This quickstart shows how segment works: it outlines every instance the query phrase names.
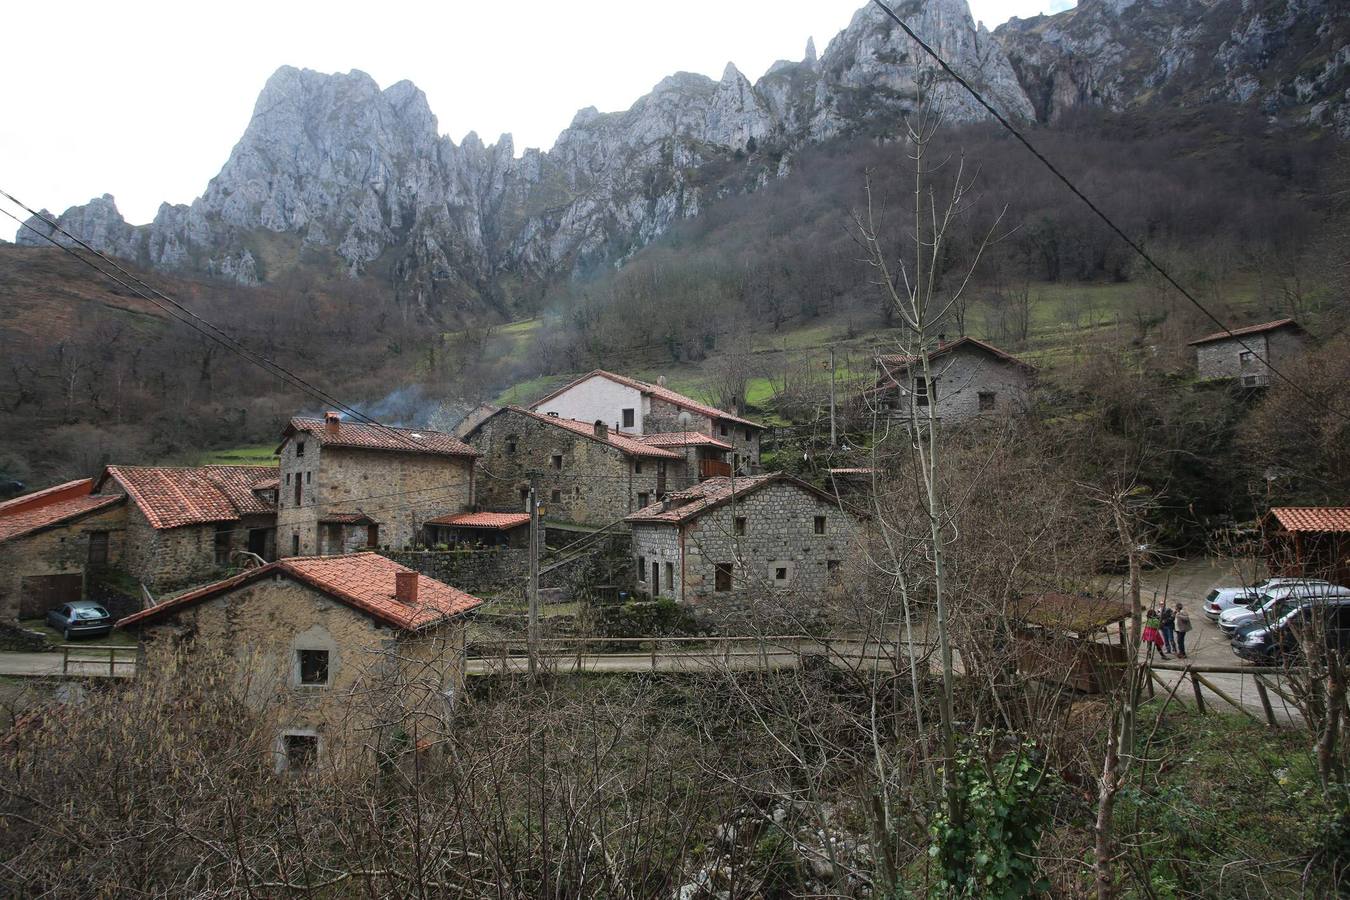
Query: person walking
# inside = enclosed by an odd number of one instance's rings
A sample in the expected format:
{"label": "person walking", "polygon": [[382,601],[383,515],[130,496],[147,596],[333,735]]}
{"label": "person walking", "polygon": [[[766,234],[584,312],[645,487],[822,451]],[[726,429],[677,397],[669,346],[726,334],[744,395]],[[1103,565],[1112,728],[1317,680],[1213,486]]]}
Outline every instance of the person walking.
{"label": "person walking", "polygon": [[1147,613],[1142,634],[1142,639],[1144,643],[1152,645],[1157,649],[1160,658],[1167,659],[1162,636],[1160,630],[1160,619],[1158,611],[1154,608],[1150,608]]}
{"label": "person walking", "polygon": [[1165,600],[1161,606],[1160,617],[1160,628],[1166,651],[1176,653],[1175,629],[1175,615],[1174,610],[1168,607]]}
{"label": "person walking", "polygon": [[1186,647],[1186,637],[1192,626],[1190,616],[1183,608],[1183,604],[1178,601],[1175,605],[1174,620],[1177,655],[1181,658],[1187,658]]}

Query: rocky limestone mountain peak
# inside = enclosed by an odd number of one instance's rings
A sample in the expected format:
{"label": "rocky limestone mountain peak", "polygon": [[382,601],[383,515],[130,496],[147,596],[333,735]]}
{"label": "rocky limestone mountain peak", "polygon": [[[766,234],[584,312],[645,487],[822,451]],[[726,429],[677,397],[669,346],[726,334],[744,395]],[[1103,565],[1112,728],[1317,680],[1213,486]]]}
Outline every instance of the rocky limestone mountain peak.
{"label": "rocky limestone mountain peak", "polygon": [[[801,61],[778,61],[754,84],[729,62],[718,79],[686,71],[666,77],[624,111],[580,109],[549,151],[528,149],[517,159],[509,133],[487,145],[472,131],[458,144],[440,132],[424,93],[407,80],[382,88],[363,71],[328,74],[283,65],[264,84],[248,125],[219,173],[191,205],[163,205],[150,226],[129,226],[108,195],[62,213],[60,224],[101,250],[161,269],[203,272],[249,284],[269,280],[317,253],[330,255],[351,273],[377,272],[392,283],[395,298],[435,315],[469,313],[502,304],[499,276],[544,277],[620,260],[721,195],[754,189],[790,170],[788,160],[799,147],[844,135],[895,136],[901,120],[927,101],[937,101],[949,122],[980,120],[986,113],[873,4],[866,4],[818,57],[811,39]],[[1350,138],[1350,101],[1343,86],[1350,68],[1346,5],[1335,0],[1290,0],[1277,9],[1228,0],[1086,0],[1064,13],[1008,22],[992,33],[973,20],[965,0],[902,0],[894,11],[1010,118],[1051,122],[1076,105],[1122,108],[1148,102],[1257,104],[1269,117],[1334,127]],[[42,238],[24,230],[19,243],[41,244]]]}

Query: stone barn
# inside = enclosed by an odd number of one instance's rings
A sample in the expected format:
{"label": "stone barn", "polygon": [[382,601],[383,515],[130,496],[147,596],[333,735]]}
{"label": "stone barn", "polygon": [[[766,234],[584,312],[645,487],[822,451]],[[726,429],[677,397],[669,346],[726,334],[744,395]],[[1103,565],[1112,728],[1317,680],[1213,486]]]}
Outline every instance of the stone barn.
{"label": "stone barn", "polygon": [[291,418],[277,452],[281,461],[277,513],[277,537],[280,556],[341,554],[385,546],[400,549],[421,542],[424,523],[434,517],[467,511],[474,505],[476,451],[450,434],[437,431],[345,422],[338,413],[328,412],[323,419]]}
{"label": "stone barn", "polygon": [[481,600],[372,552],[340,556],[288,558],[176,596],[121,620],[116,627],[138,633],[147,654],[182,652],[199,661],[214,656],[236,666],[240,693],[251,708],[267,716],[276,768],[305,767],[393,739],[396,725],[415,747],[448,735],[451,704],[463,685],[465,616],[481,604]]}
{"label": "stone barn", "polygon": [[667,597],[696,604],[737,596],[791,593],[807,600],[820,599],[839,574],[855,534],[857,520],[824,491],[782,473],[741,478],[712,478],[634,513],[626,519],[632,529],[638,591],[652,597]]}
{"label": "stone barn", "polygon": [[1197,376],[1202,379],[1234,379],[1245,387],[1264,387],[1270,383],[1271,372],[1263,360],[1278,368],[1304,352],[1310,336],[1292,319],[1286,318],[1261,324],[1210,334],[1188,343],[1196,349]]}
{"label": "stone barn", "polygon": [[100,574],[120,565],[123,553],[126,513],[123,496],[101,496],[92,493],[92,478],[69,482],[0,503],[0,619],[44,618],[47,611],[73,600],[90,599]]}
{"label": "stone barn", "polygon": [[939,340],[938,347],[928,354],[930,375],[925,376],[920,356],[900,354],[884,355],[875,358],[878,373],[875,386],[863,395],[864,403],[877,405],[886,415],[907,420],[913,412],[920,420],[928,417],[928,406],[936,407],[936,417],[945,423],[958,423],[989,415],[1009,415],[1023,412],[1028,408],[1035,367],[989,344],[971,337],[963,337],[954,341]]}

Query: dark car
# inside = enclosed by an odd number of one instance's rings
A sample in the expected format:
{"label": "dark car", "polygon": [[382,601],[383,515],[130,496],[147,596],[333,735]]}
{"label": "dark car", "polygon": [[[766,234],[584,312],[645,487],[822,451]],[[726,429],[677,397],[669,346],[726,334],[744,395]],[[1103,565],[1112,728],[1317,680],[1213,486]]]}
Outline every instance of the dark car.
{"label": "dark car", "polygon": [[1330,652],[1343,656],[1350,652],[1350,597],[1304,598],[1278,610],[1275,617],[1259,619],[1240,626],[1235,631],[1231,644],[1233,652],[1242,659],[1265,664],[1278,663],[1282,658],[1296,656],[1302,652],[1301,638],[1324,643]]}
{"label": "dark car", "polygon": [[74,601],[48,611],[46,619],[48,626],[62,633],[65,640],[70,640],[76,637],[95,636],[102,636],[110,633],[114,623],[111,615],[98,603],[91,601]]}

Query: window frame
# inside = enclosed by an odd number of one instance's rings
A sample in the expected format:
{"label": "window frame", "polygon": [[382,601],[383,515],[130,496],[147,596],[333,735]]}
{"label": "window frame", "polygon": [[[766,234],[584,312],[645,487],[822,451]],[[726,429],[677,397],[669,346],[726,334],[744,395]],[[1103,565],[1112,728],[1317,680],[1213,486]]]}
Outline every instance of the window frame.
{"label": "window frame", "polygon": [[[306,772],[316,767],[322,750],[322,742],[316,731],[301,729],[283,731],[280,737],[279,770],[289,772]],[[308,745],[308,750],[302,754],[294,753],[296,745],[302,742]]]}
{"label": "window frame", "polygon": [[746,516],[733,516],[733,536],[745,536],[748,532],[748,521]]}
{"label": "window frame", "polygon": [[[332,685],[333,670],[332,663],[332,652],[329,648],[309,647],[295,647],[294,652],[294,672],[296,685],[301,688],[308,689],[328,688]],[[312,680],[306,680],[306,654],[322,654],[322,681]]]}
{"label": "window frame", "polygon": [[734,563],[714,563],[714,593],[727,593],[734,590]]}
{"label": "window frame", "polygon": [[646,562],[646,556],[639,554],[638,557],[638,565],[637,580],[641,583],[647,583]]}
{"label": "window frame", "polygon": [[635,408],[623,408],[621,411],[621,420],[623,428],[635,428],[636,412]]}
{"label": "window frame", "polygon": [[824,515],[815,515],[813,518],[813,534],[818,536],[827,534],[827,517]]}
{"label": "window frame", "polygon": [[984,412],[994,411],[996,408],[996,400],[997,394],[993,391],[979,391],[977,394],[979,411]]}

